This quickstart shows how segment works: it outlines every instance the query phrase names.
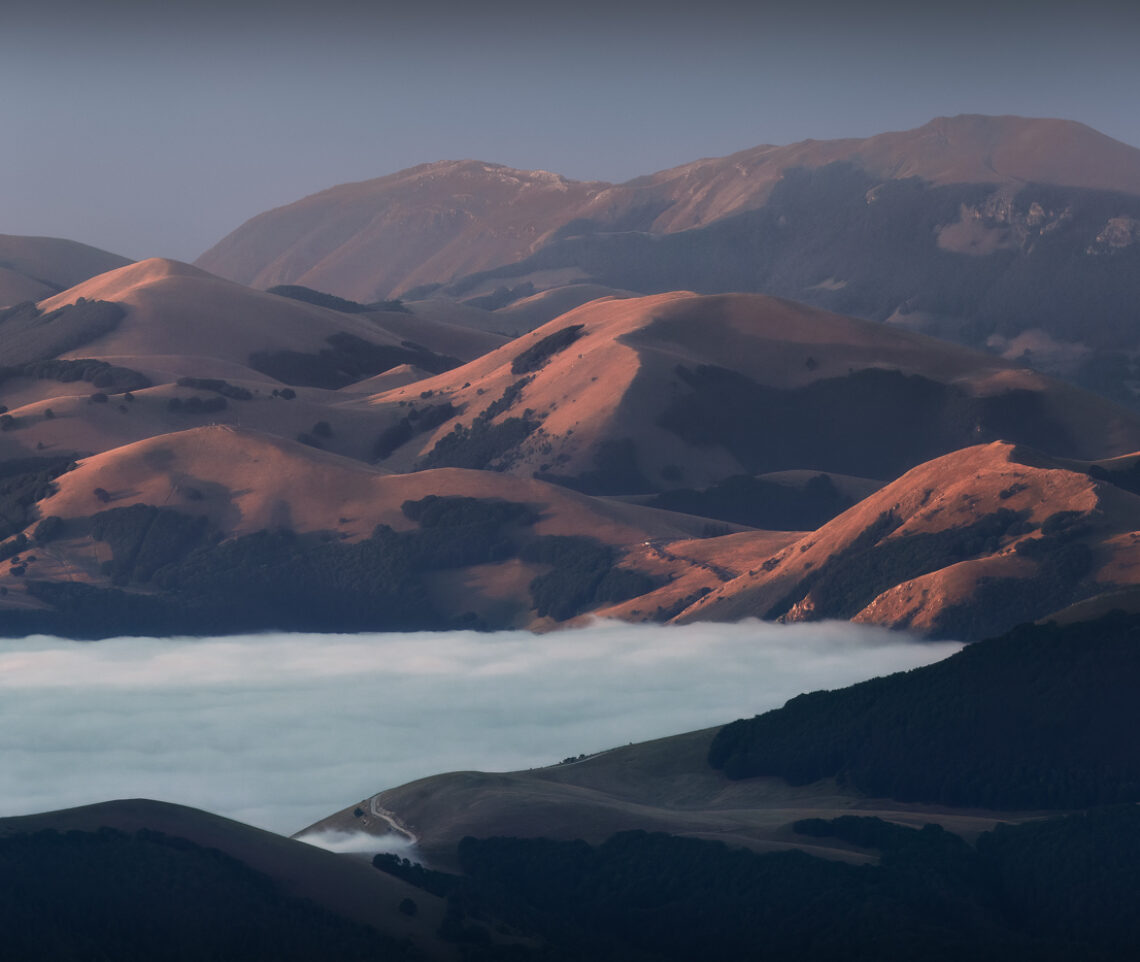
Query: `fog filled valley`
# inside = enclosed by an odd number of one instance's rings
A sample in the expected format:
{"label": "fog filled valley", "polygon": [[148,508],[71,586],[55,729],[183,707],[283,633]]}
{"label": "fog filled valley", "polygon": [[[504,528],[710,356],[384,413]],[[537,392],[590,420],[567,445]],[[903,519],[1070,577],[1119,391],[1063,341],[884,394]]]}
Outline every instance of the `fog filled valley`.
{"label": "fog filled valley", "polygon": [[[611,67],[632,84],[610,103],[593,75],[577,77],[597,119],[594,167],[622,172],[610,181],[506,165],[512,154],[423,157],[447,123],[415,90],[466,76],[453,106],[480,95],[503,39],[401,14],[365,58],[358,37],[338,33],[336,71],[399,71],[358,113],[356,139],[327,136],[359,89],[297,85],[328,39],[318,30],[297,47],[297,10],[285,4],[256,29],[235,9],[217,31],[253,44],[241,58],[186,29],[220,59],[164,104],[149,137],[158,157],[216,108],[219,138],[190,150],[217,195],[196,216],[160,225],[172,247],[127,253],[36,232],[0,234],[0,930],[13,960],[454,960],[458,962],[780,962],[1133,959],[1140,930],[1140,162],[1140,148],[1073,119],[953,110],[916,117],[897,84],[873,101],[907,122],[855,131],[837,122],[769,144],[739,115],[709,148],[687,124],[655,125],[629,105],[674,53],[716,27],[722,52],[738,46],[708,15],[682,36],[646,35]],[[570,68],[556,43],[523,85],[532,46],[518,44],[510,99],[491,98],[463,124],[529,126],[512,156],[536,157],[585,120],[550,85]],[[970,30],[953,47],[996,87],[1013,83],[1016,43],[1003,52],[1009,78],[979,66],[993,39]],[[92,117],[76,135],[94,172],[128,155]],[[251,77],[291,108],[278,144],[272,114],[242,113]],[[723,76],[767,70],[788,17],[763,26],[768,60],[752,49]],[[954,32],[892,45],[887,72]],[[822,72],[838,111],[866,80]],[[611,54],[628,24],[615,13],[589,40]],[[202,185],[175,164],[163,192],[197,198]],[[224,175],[255,139],[245,196]],[[185,251],[224,213],[233,222],[190,262]],[[417,125],[384,129],[383,119],[418,102]],[[120,198],[124,231],[146,190]],[[117,106],[157,118],[140,91]],[[662,26],[690,16],[662,9],[642,19]],[[364,17],[333,0],[328,21]],[[92,90],[125,66],[110,55]],[[725,104],[749,86],[725,81]],[[271,65],[293,50],[285,80]],[[1133,70],[1102,56],[1097,71]]]}
{"label": "fog filled valley", "polygon": [[146,797],[192,805],[284,834],[298,831],[359,796],[451,769],[511,770],[547,766],[568,757],[718,724],[777,706],[802,691],[833,687],[930,662],[958,649],[954,643],[923,644],[882,631],[837,623],[787,627],[749,623],[668,628],[602,624],[538,638],[524,632],[381,635],[277,635],[195,639],[110,639],[93,646],[42,638],[0,643],[3,731],[0,762],[7,773],[0,816],[126,797]]}

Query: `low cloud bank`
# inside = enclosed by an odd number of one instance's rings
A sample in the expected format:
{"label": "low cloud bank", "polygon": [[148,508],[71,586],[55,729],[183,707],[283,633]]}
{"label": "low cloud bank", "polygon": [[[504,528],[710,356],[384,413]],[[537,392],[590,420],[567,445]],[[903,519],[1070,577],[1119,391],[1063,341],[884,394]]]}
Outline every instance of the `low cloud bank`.
{"label": "low cloud bank", "polygon": [[42,636],[0,643],[0,815],[24,814],[114,798],[145,796],[199,807],[288,834],[370,794],[427,775],[456,769],[513,770],[552,764],[564,757],[723,723],[770,709],[803,691],[830,688],[940,660],[961,647],[956,643],[917,642],[902,634],[842,622],[784,626],[752,622],[666,627],[600,622],[586,628],[540,636],[525,632],[334,635],[299,634],[236,636],[214,639],[114,639],[86,644]]}
{"label": "low cloud bank", "polygon": [[381,853],[397,854],[403,857],[412,857],[414,846],[410,840],[395,833],[378,836],[363,832],[343,832],[328,830],[304,833],[297,840],[339,854],[375,855]]}

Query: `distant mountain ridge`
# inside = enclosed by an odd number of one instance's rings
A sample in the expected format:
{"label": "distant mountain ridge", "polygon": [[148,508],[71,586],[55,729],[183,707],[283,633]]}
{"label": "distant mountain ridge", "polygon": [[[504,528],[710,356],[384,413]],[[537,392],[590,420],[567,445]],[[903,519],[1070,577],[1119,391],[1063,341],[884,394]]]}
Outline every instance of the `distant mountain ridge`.
{"label": "distant mountain ridge", "polygon": [[880,180],[918,178],[932,185],[976,183],[1014,187],[1031,183],[1120,192],[1140,197],[1140,151],[1073,121],[962,115],[936,119],[915,130],[881,134],[862,139],[810,140],[787,146],[759,146],[722,158],[700,160],[618,184],[574,181],[545,171],[524,171],[474,160],[437,162],[372,180],[341,185],[254,217],[205,253],[196,262],[204,269],[255,287],[298,283],[364,302],[402,293],[423,284],[448,284],[466,275],[521,260],[554,239],[583,231],[667,234],[706,226],[725,217],[762,207],[786,170],[848,163]]}
{"label": "distant mountain ridge", "polygon": [[756,147],[722,158],[705,159],[615,185],[471,161],[442,161],[370,181],[336,187],[251,219],[200,257],[200,267],[255,287],[297,283],[362,302],[400,295],[482,330],[518,333],[553,317],[543,306],[595,291],[623,296],[685,290],[706,294],[748,292],[769,294],[963,343],[1054,374],[1137,409],[1140,403],[1140,151],[1072,121],[964,115],[937,119],[917,129],[863,138]]}

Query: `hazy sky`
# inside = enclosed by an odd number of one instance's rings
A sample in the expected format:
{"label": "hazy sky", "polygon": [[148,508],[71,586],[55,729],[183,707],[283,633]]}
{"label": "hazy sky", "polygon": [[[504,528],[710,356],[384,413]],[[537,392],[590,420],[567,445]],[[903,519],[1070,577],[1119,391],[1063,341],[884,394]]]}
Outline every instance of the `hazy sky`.
{"label": "hazy sky", "polygon": [[196,806],[289,834],[368,795],[428,774],[464,769],[509,770],[552,764],[565,757],[750,717],[806,690],[834,687],[941,659],[961,647],[955,643],[916,642],[899,633],[842,623],[785,626],[751,623],[672,628],[601,622],[592,628],[537,636],[525,632],[233,637],[212,640],[120,639],[83,643],[46,639],[0,640],[0,816],[32,813],[114,798],[149,797]]}
{"label": "hazy sky", "polygon": [[394,4],[348,0],[143,3],[138,0],[7,0],[0,7],[0,128],[3,132],[0,232],[70,237],[134,257],[159,255],[191,260],[251,215],[338,183],[371,178],[422,162],[465,157],[554,170],[576,178],[615,180],[764,143],[865,135],[920,125],[934,116],[966,112],[1058,116],[1078,120],[1139,146],[1140,4],[1118,0],[1010,2],[965,0],[933,10],[921,2],[809,0],[777,4],[716,0],[685,4],[586,0],[558,4],[429,2]]}

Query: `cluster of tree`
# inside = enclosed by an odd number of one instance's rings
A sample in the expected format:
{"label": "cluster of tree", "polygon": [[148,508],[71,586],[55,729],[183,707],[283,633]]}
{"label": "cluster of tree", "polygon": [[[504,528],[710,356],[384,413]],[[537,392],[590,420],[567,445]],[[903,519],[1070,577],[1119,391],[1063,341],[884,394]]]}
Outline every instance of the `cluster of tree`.
{"label": "cluster of tree", "polygon": [[568,326],[542,338],[516,356],[512,362],[511,369],[514,374],[528,374],[543,368],[553,355],[560,352],[575,342],[583,333],[585,325],[577,324]]}
{"label": "cluster of tree", "polygon": [[40,545],[46,544],[61,537],[66,529],[66,523],[62,517],[52,515],[45,518],[38,523],[33,533],[33,540]]}
{"label": "cluster of tree", "polygon": [[0,367],[0,383],[13,378],[31,378],[69,383],[82,381],[115,394],[143,389],[151,386],[151,381],[142,373],[103,361],[90,359],[65,360],[59,359],[50,359]]}
{"label": "cluster of tree", "polygon": [[735,475],[703,490],[680,488],[661,493],[647,503],[651,506],[771,530],[814,530],[855,503],[836,488],[829,474],[816,474],[802,486],[778,483],[747,475]]}
{"label": "cluster of tree", "polygon": [[691,390],[673,398],[658,420],[659,425],[699,448],[720,444],[751,474],[806,468],[871,478],[893,478],[920,463],[969,445],[1000,439],[1025,444],[1052,454],[1075,454],[1074,441],[1035,391],[1017,390],[976,398],[959,387],[894,370],[867,368],[787,390],[763,385],[741,373],[705,364],[692,369],[680,365],[675,370],[680,382]]}
{"label": "cluster of tree", "polygon": [[22,532],[12,538],[0,543],[0,561],[3,561],[16,558],[28,545],[30,539]]}
{"label": "cluster of tree", "polygon": [[[469,425],[457,424],[451,432],[439,440],[433,448],[416,466],[417,470],[444,467],[503,470],[513,458],[515,448],[541,427],[541,421],[527,408],[520,417],[508,418],[497,424],[492,423],[494,418],[513,407],[525,387],[533,378],[525,377],[507,386],[500,397],[491,402]],[[391,430],[399,431],[401,426],[397,425]],[[393,434],[393,441],[400,435]]]}
{"label": "cluster of tree", "polygon": [[618,567],[614,549],[591,538],[576,536],[544,536],[522,547],[520,556],[524,561],[552,565],[552,571],[534,578],[529,588],[537,613],[562,621],[602,604],[615,604],[655,589],[660,584],[650,576],[640,571]]}
{"label": "cluster of tree", "polygon": [[[465,957],[478,960],[521,959],[665,962],[696,959],[725,962],[756,957],[805,962],[980,959],[995,962],[1018,959],[1054,962],[1076,958],[1113,962],[1131,959],[1140,935],[1140,808],[1128,806],[998,829],[980,836],[976,849],[934,824],[915,830],[868,817],[803,821],[794,828],[815,837],[833,837],[879,854],[878,864],[851,864],[788,851],[759,854],[714,842],[639,831],[619,833],[597,847],[581,841],[512,838],[464,839],[458,847],[463,876],[450,876],[387,859],[381,868],[449,898],[450,929],[481,948]],[[540,942],[533,954],[491,945],[486,928],[507,926]]]}
{"label": "cluster of tree", "polygon": [[418,501],[407,501],[401,507],[405,516],[419,524],[420,530],[406,537],[413,563],[421,571],[470,566],[502,560],[514,556],[516,552],[513,535],[519,528],[533,525],[538,519],[537,513],[527,505],[500,500],[455,496],[443,497],[431,495]]}
{"label": "cluster of tree", "polygon": [[322,292],[300,285],[279,285],[266,289],[268,293],[351,314],[379,311],[410,313],[400,299],[384,300],[364,304],[334,295]]}
{"label": "cluster of tree", "polygon": [[184,376],[179,378],[177,382],[178,386],[194,389],[214,391],[226,398],[245,401],[252,400],[253,395],[248,389],[230,384],[226,381],[221,379]]}
{"label": "cluster of tree", "polygon": [[799,785],[834,776],[862,793],[904,800],[1005,809],[1054,809],[1132,801],[1140,797],[1140,753],[1136,752],[1133,734],[1140,722],[1140,704],[1134,696],[1140,681],[1140,617],[1116,613],[1095,621],[1069,625],[1023,626],[1000,638],[979,642],[940,663],[837,690],[800,695],[778,710],[725,726],[712,741],[708,762],[733,779],[772,774]]}
{"label": "cluster of tree", "polygon": [[88,960],[197,962],[204,959],[240,959],[252,962],[338,962],[416,958],[408,944],[282,892],[272,879],[222,852],[147,829],[128,834],[105,827],[94,832],[41,831],[0,837],[0,927],[4,932],[4,954],[11,959]]}
{"label": "cluster of tree", "polygon": [[936,637],[967,638],[985,637],[1006,629],[1012,624],[1032,620],[1043,612],[1057,611],[1098,591],[1097,585],[1086,580],[1094,567],[1094,554],[1089,545],[1079,540],[1091,530],[1086,516],[1067,511],[1054,514],[1042,524],[1040,537],[1020,541],[1016,546],[1016,554],[1036,561],[1037,571],[1030,577],[985,579],[976,586],[970,601],[944,608],[939,614],[932,634]]}
{"label": "cluster of tree", "polygon": [[441,897],[445,897],[453,892],[457,887],[459,880],[455,875],[426,868],[419,863],[414,863],[393,853],[381,853],[374,856],[372,860],[373,867],[397,878],[404,880],[422,890]]}
{"label": "cluster of tree", "polygon": [[541,423],[528,408],[520,417],[509,417],[498,423],[493,423],[488,419],[479,416],[468,426],[457,423],[452,431],[440,439],[426,456],[417,463],[416,470],[446,467],[501,470],[505,469],[517,447],[541,427]]}
{"label": "cluster of tree", "polygon": [[459,411],[450,401],[435,405],[430,405],[421,410],[414,407],[405,416],[382,432],[373,445],[373,458],[378,461],[386,459],[400,447],[418,435],[430,432],[457,415]]}
{"label": "cluster of tree", "polygon": [[0,461],[0,539],[10,537],[25,528],[34,520],[36,503],[56,492],[55,479],[75,465],[71,457],[30,457]]}
{"label": "cluster of tree", "polygon": [[[529,561],[551,564],[554,570],[533,580],[530,591],[538,612],[562,621],[598,605],[621,601],[657,587],[655,580],[640,572],[617,567],[614,549],[587,538],[521,536],[539,517],[526,505],[500,500],[433,496],[403,504],[403,513],[420,527],[400,533],[383,524],[366,540],[347,545],[325,533],[297,534],[290,531],[263,531],[226,541],[209,535],[205,520],[170,509],[139,505],[105,511],[88,519],[66,523],[111,545],[112,559],[103,566],[117,588],[101,589],[82,584],[29,581],[27,590],[53,610],[20,613],[0,628],[6,634],[52,631],[75,637],[103,637],[128,630],[150,634],[202,633],[253,630],[427,630],[458,626],[432,604],[423,577],[430,572],[499,561],[520,555]],[[160,590],[155,595],[117,589],[145,584]]]}
{"label": "cluster of tree", "polygon": [[148,583],[156,571],[168,565],[176,563],[204,541],[208,520],[203,516],[192,516],[169,508],[135,504],[130,506],[110,509],[95,515],[90,519],[90,531],[93,538],[107,543],[112,549],[112,560],[106,563],[106,571],[117,586],[131,582]]}
{"label": "cluster of tree", "polygon": [[[50,610],[13,612],[0,628],[0,634],[17,635],[46,631],[84,638],[104,637],[125,631],[158,635],[266,630],[428,630],[457,626],[431,602],[424,578],[430,572],[503,560],[518,555],[522,530],[538,519],[529,506],[501,500],[430,496],[403,504],[403,513],[420,527],[400,533],[382,524],[367,539],[348,545],[327,532],[300,534],[286,530],[257,532],[227,541],[209,533],[205,519],[168,508],[142,505],[111,509],[66,524],[110,545],[112,557],[104,566],[116,587],[103,589],[79,583],[28,581],[27,592],[51,606]],[[598,604],[622,600],[655,585],[645,574],[618,568],[613,550],[586,538],[542,537],[523,544],[526,558],[556,565],[555,570],[536,579],[530,591],[543,613],[564,619]],[[154,591],[121,590],[146,585]]]}
{"label": "cluster of tree", "polygon": [[[346,545],[314,535],[299,535],[289,531],[262,531],[218,544],[209,538],[182,557],[152,572],[149,584],[160,590],[146,593],[67,582],[28,581],[27,592],[52,607],[47,611],[14,612],[0,630],[12,636],[43,630],[78,638],[101,638],[128,631],[146,635],[215,634],[262,630],[343,631],[441,629],[452,626],[432,605],[415,568],[407,539],[387,529],[357,544]],[[111,562],[112,570],[119,570],[117,559]]]}
{"label": "cluster of tree", "polygon": [[435,374],[454,368],[460,363],[457,359],[436,353],[411,341],[404,341],[400,345],[376,344],[345,332],[338,332],[325,339],[330,346],[314,354],[288,350],[254,352],[247,361],[251,368],[287,384],[335,390],[363,379],[374,376],[402,364],[409,364]]}
{"label": "cluster of tree", "polygon": [[492,402],[478,416],[485,421],[491,421],[500,414],[512,408],[519,398],[524,388],[535,378],[532,374],[513,382],[505,388],[503,394]]}

